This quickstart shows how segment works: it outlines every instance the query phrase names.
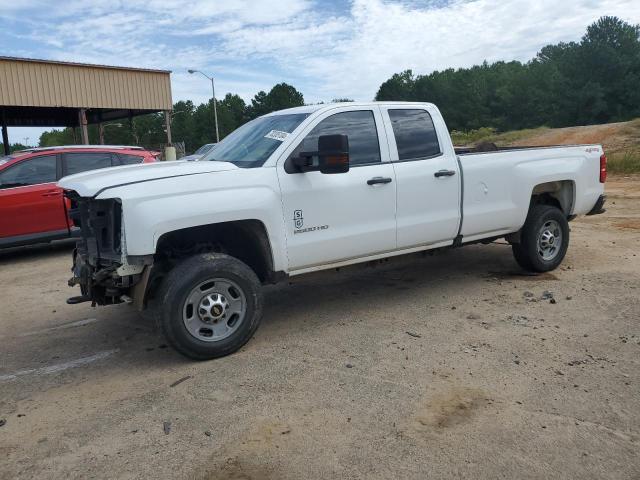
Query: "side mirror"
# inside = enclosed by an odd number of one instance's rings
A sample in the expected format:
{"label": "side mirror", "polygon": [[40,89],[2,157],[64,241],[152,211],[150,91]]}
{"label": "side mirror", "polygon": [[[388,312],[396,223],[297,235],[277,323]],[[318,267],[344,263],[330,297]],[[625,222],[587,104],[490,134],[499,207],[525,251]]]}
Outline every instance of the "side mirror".
{"label": "side mirror", "polygon": [[334,135],[323,135],[318,138],[318,147],[319,169],[322,174],[330,174],[345,173],[349,171],[349,154],[348,135],[336,134]]}
{"label": "side mirror", "polygon": [[[298,172],[319,171],[324,174],[328,174],[345,173],[349,171],[349,158],[348,135],[337,134],[333,135],[323,135],[318,138],[318,151],[304,151],[300,152],[298,157],[291,159]],[[314,161],[315,156],[318,162]],[[292,171],[287,173],[293,173]]]}

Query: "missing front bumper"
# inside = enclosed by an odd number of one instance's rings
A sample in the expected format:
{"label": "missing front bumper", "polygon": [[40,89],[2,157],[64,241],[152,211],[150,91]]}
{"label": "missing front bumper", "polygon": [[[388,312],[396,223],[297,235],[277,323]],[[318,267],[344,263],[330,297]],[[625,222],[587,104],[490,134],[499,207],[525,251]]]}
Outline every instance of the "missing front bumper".
{"label": "missing front bumper", "polygon": [[73,254],[73,265],[72,269],[73,277],[67,282],[71,287],[79,285],[81,290],[81,295],[69,298],[66,303],[74,304],[91,301],[93,305],[108,305],[122,303],[121,296],[127,293],[133,282],[133,276],[120,277],[115,273],[120,264],[109,261],[103,261],[99,259],[94,259],[95,265],[88,261],[87,256],[75,250]]}
{"label": "missing front bumper", "polygon": [[151,270],[151,263],[138,266],[134,266],[97,258],[91,258],[77,249],[73,252],[73,264],[72,271],[73,275],[68,282],[70,287],[80,286],[81,295],[68,298],[66,303],[75,304],[91,301],[93,305],[110,305],[122,303],[132,303],[141,311],[144,307],[144,299]]}

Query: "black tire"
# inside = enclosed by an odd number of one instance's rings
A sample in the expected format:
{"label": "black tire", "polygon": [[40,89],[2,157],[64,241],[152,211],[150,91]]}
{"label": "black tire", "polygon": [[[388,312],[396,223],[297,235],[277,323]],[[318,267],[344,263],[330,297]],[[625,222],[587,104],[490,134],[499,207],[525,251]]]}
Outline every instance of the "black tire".
{"label": "black tire", "polygon": [[[154,303],[155,316],[162,332],[169,344],[182,354],[194,360],[206,360],[226,356],[240,349],[252,336],[258,327],[262,317],[263,303],[263,296],[260,282],[253,270],[241,261],[228,255],[219,253],[206,253],[192,256],[173,268],[164,279]],[[197,338],[188,330],[183,319],[187,300],[195,288],[211,279],[227,279],[236,285],[244,296],[245,314],[237,328],[228,337],[213,341],[204,341]]]}
{"label": "black tire", "polygon": [[[564,258],[569,244],[569,228],[567,219],[560,209],[554,206],[544,205],[535,205],[530,208],[526,221],[521,231],[520,243],[512,244],[512,250],[516,261],[523,269],[533,272],[545,272],[553,270],[558,267]],[[549,222],[556,222],[561,234],[560,244],[552,258],[545,259],[539,251],[539,236],[543,227]]]}

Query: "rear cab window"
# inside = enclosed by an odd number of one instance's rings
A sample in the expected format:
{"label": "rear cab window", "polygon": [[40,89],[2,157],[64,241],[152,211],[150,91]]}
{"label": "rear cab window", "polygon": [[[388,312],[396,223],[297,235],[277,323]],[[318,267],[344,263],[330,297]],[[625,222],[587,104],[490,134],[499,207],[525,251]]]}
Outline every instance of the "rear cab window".
{"label": "rear cab window", "polygon": [[420,109],[388,109],[388,113],[392,126],[398,153],[398,160],[403,161],[425,159],[431,158],[441,154],[441,150],[431,115],[426,110]]}
{"label": "rear cab window", "polygon": [[145,157],[141,155],[125,154],[118,153],[114,162],[114,165],[127,165],[138,164],[143,163]]}
{"label": "rear cab window", "polygon": [[92,170],[109,167],[118,163],[113,162],[111,153],[105,152],[73,152],[73,153],[64,153],[64,167],[65,175],[70,175],[87,171]]}

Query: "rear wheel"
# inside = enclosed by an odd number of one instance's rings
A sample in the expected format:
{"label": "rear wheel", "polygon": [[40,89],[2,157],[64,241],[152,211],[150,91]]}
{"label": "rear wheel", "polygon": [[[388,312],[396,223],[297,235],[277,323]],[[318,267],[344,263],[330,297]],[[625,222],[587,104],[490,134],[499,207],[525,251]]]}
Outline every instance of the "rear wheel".
{"label": "rear wheel", "polygon": [[569,242],[569,229],[567,220],[561,210],[556,207],[547,205],[534,205],[530,210],[521,232],[520,243],[512,245],[513,254],[518,264],[525,270],[536,272],[545,272],[555,269],[562,261],[566,253]]}
{"label": "rear wheel", "polygon": [[246,264],[235,258],[224,254],[208,253],[193,256],[185,260],[171,271],[164,280],[156,306],[160,326],[168,342],[179,352],[192,359],[203,360],[224,356],[235,352],[249,340],[258,327],[262,314],[262,295],[260,283],[256,275]]}

